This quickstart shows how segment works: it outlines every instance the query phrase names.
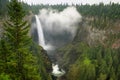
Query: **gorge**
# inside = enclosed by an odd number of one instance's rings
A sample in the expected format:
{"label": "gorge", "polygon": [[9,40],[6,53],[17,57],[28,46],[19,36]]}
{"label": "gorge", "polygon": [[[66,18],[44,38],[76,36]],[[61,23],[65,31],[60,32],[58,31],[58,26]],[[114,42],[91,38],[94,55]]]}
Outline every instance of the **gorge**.
{"label": "gorge", "polygon": [[[53,67],[52,75],[53,74],[55,76],[59,77],[65,74],[65,71],[63,69],[59,69],[58,65],[60,64],[58,62],[54,60],[54,55],[58,53],[55,53],[55,50],[72,41],[76,34],[76,30],[78,25],[81,21],[81,16],[77,11],[75,7],[69,7],[65,9],[61,12],[60,12],[53,10],[42,9],[40,12],[40,14],[36,15],[35,16],[35,22],[33,24],[31,33],[33,36],[37,36],[37,40],[36,40],[39,45],[43,47],[44,50],[46,50],[53,63],[52,67]],[[37,31],[37,35],[33,33],[36,33]]]}

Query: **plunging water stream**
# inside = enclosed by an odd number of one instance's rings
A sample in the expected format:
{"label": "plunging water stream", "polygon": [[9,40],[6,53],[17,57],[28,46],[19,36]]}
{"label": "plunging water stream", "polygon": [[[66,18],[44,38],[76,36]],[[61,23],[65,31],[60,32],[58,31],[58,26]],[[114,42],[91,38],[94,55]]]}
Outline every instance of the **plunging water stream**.
{"label": "plunging water stream", "polygon": [[46,50],[53,50],[54,49],[52,45],[46,44],[45,45],[45,40],[43,31],[41,23],[41,21],[40,21],[38,16],[36,15],[35,14],[36,22],[36,26],[38,34],[38,42],[40,46],[41,46]]}
{"label": "plunging water stream", "polygon": [[37,23],[36,27],[37,27],[38,36],[39,40],[38,38],[39,44],[40,45],[43,47],[45,46],[45,41],[43,31],[41,23],[37,15],[35,15],[36,21],[36,25]]}

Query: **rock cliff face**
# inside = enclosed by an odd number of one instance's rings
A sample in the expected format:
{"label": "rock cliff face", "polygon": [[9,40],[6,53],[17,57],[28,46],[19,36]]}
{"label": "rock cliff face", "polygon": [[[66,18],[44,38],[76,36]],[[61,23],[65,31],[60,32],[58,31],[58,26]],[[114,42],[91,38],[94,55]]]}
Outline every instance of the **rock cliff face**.
{"label": "rock cliff face", "polygon": [[77,33],[73,41],[73,43],[80,42],[84,42],[88,44],[88,45],[92,45],[91,46],[96,44],[101,41],[104,41],[106,37],[105,34],[105,30],[100,30],[91,26],[89,23],[90,23],[90,21],[86,19],[85,19],[81,22],[83,23],[80,23],[78,28]]}

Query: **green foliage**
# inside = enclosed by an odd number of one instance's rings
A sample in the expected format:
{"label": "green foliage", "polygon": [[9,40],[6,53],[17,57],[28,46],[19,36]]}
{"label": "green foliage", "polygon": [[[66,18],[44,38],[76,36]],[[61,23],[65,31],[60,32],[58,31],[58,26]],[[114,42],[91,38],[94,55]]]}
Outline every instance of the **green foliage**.
{"label": "green foliage", "polygon": [[51,8],[49,9],[55,9],[59,11],[61,11],[67,7],[68,7],[67,3],[66,5],[45,5],[41,4],[39,5],[32,5],[30,6],[31,10],[34,14],[38,14],[40,9],[46,8],[45,9]]}
{"label": "green foliage", "polygon": [[[12,79],[22,80],[27,79],[27,80],[31,79],[35,79],[36,80],[40,79],[39,73],[37,69],[38,69],[36,63],[37,65],[36,61],[32,55],[33,54],[29,51],[29,47],[30,37],[29,39],[27,35],[28,33],[28,29],[29,31],[28,27],[29,27],[27,23],[23,21],[23,17],[25,16],[24,12],[22,8],[21,3],[16,0],[12,0],[9,5],[8,8],[9,8],[8,15],[9,13],[10,20],[5,23],[4,26],[5,26],[4,29],[5,30],[4,34],[5,38],[4,36],[5,43],[8,43],[8,47],[9,45],[10,47],[8,50],[11,52],[10,55],[5,55],[8,57],[10,57],[10,59],[6,59],[4,64],[6,63],[7,68],[6,73],[8,73]],[[4,52],[1,54],[5,54],[7,52]],[[30,67],[27,67],[28,66]]]}
{"label": "green foliage", "polygon": [[[7,7],[10,1],[11,0],[0,0],[0,18],[2,18],[6,16],[7,16],[8,7],[7,9]],[[26,14],[28,14],[31,8],[30,5],[27,4],[23,2],[21,3],[23,8],[24,9]]]}
{"label": "green foliage", "polygon": [[99,5],[94,4],[96,5],[87,5],[89,4],[85,5],[80,5],[82,6],[77,5],[77,8],[79,12],[81,12],[82,15],[91,17],[95,16],[100,18],[101,17],[108,17],[110,19],[119,19],[120,17],[119,13],[120,13],[119,9],[120,11],[120,5],[117,3],[118,4],[112,3],[105,5],[104,3],[100,3]]}
{"label": "green foliage", "polygon": [[0,75],[0,80],[11,80],[9,76],[10,75],[7,75],[3,73],[1,74]]}
{"label": "green foliage", "polygon": [[[11,0],[8,7],[8,12],[9,20],[4,23],[4,34],[0,42],[0,80],[11,80],[9,79],[16,80],[52,80],[49,73],[48,73],[51,68],[51,64],[46,56],[42,54],[42,48],[37,45],[34,44],[34,47],[31,40],[27,35],[28,35],[29,28],[29,24],[25,21],[23,19],[25,15],[25,11],[24,9],[28,10],[32,10],[33,13],[37,14],[39,13],[39,9],[45,8],[49,8],[56,9],[59,11],[61,11],[67,7],[69,6],[67,4],[63,5],[34,5],[30,6],[20,2],[17,1],[19,0]],[[120,49],[115,50],[109,47],[108,48],[100,45],[94,46],[90,46],[84,43],[78,42],[77,43],[73,43],[66,46],[59,50],[59,53],[62,57],[60,61],[62,65],[67,71],[67,76],[66,76],[68,80],[119,80],[120,78],[120,62],[119,58],[120,54]],[[102,3],[98,4],[100,5],[87,5],[89,4],[83,5],[73,5],[76,6],[78,11],[82,14],[83,17],[87,17],[94,18],[90,23],[92,26],[97,28],[98,29],[104,29],[111,28],[112,23],[116,20],[120,18],[120,5],[112,3],[105,5]],[[8,2],[8,0],[0,0],[0,16],[6,14],[6,9],[7,11],[6,5]],[[114,34],[110,36],[112,40],[111,43],[116,40],[120,38],[120,34]],[[32,44],[32,48],[31,50],[31,46]]]}
{"label": "green foliage", "polygon": [[[11,0],[8,6],[8,12],[9,20],[7,20],[4,24],[4,33],[2,39],[0,39],[0,73],[4,73],[6,74],[1,74],[0,79],[1,80],[6,80],[10,78],[12,79],[10,80],[51,80],[50,74],[48,74],[46,70],[44,61],[42,53],[40,48],[36,50],[39,50],[39,53],[36,53],[38,57],[34,54],[32,49],[30,49],[32,44],[32,41],[28,35],[28,32],[30,27],[28,23],[23,19],[25,15],[25,12],[22,6],[22,3],[17,0]],[[42,59],[39,59],[40,58]]]}
{"label": "green foliage", "polygon": [[38,62],[39,71],[41,78],[41,80],[52,80],[51,77],[51,75],[49,74],[52,70],[52,65],[47,55],[46,54],[46,53],[41,47],[34,43],[33,42],[31,49],[32,53],[36,56],[38,57],[36,57],[38,61],[37,64]]}
{"label": "green foliage", "polygon": [[93,17],[93,20],[90,21],[90,26],[91,24],[93,28],[94,27],[98,29],[106,30],[106,29],[114,27],[113,26],[113,20],[112,20],[107,17],[102,16],[100,17]]}
{"label": "green foliage", "polygon": [[[72,66],[70,69],[69,73],[68,71],[69,75],[68,73],[68,79],[69,80],[74,80],[72,79],[79,80],[94,80],[95,78],[95,68],[94,64],[93,64],[90,62],[92,61],[87,58],[85,58],[85,59],[80,62],[81,61],[78,61],[73,65]],[[71,77],[69,77],[69,76],[73,76]]]}
{"label": "green foliage", "polygon": [[[91,19],[90,24],[92,27],[96,27],[98,29],[106,29],[114,27],[112,26],[115,21],[120,19],[120,4],[116,3],[108,3],[110,4],[98,3],[100,4],[96,4],[90,5],[88,4],[84,5],[80,4],[82,5],[73,5],[71,6],[75,6],[80,14],[84,17],[82,18],[87,18]],[[47,8],[51,9],[54,9],[59,11],[63,11],[66,7],[70,7],[69,6],[68,4],[54,5],[45,5],[42,4],[38,5],[32,5],[30,6],[31,10],[34,14],[38,14],[40,9],[46,8],[49,9]]]}
{"label": "green foliage", "polygon": [[[101,45],[99,46],[100,45],[95,46],[91,46],[91,47],[87,45],[84,43],[77,43],[79,42],[72,44],[65,47],[58,52],[63,53],[65,53],[61,56],[63,57],[60,62],[62,62],[61,64],[64,68],[68,68],[65,70],[69,70],[68,71],[66,75],[67,75],[67,80],[119,80],[119,61],[120,63],[119,56],[119,49],[114,50],[114,49],[108,47],[108,48],[105,47]],[[70,64],[65,64],[65,63],[69,63]]]}
{"label": "green foliage", "polygon": [[[116,3],[111,3],[107,4],[101,3],[100,4],[88,5],[90,4],[82,5],[83,4],[79,5],[72,5],[76,7],[78,11],[83,15],[81,16],[87,17],[85,16],[90,17],[95,17],[102,18],[100,17],[104,18],[113,19],[111,20],[119,19],[120,17],[120,4]],[[61,11],[67,7],[69,7],[69,5],[68,4],[54,5],[45,5],[41,4],[39,5],[32,5],[30,6],[33,13],[38,14],[40,9],[45,8],[50,8],[55,9],[59,11]]]}

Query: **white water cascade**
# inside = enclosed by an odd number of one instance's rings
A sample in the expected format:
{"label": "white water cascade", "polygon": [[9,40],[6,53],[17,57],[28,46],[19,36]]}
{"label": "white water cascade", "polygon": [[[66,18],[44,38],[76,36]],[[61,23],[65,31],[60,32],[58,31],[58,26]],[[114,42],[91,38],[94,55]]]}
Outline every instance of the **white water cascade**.
{"label": "white water cascade", "polygon": [[52,74],[55,76],[60,77],[65,74],[65,71],[63,69],[59,70],[59,68],[58,64],[54,65],[56,64],[52,64],[53,69]]}
{"label": "white water cascade", "polygon": [[43,31],[41,23],[37,15],[35,15],[36,21],[36,25],[38,33],[38,37],[39,45],[41,45],[43,48],[45,45],[45,41]]}
{"label": "white water cascade", "polygon": [[[45,40],[43,31],[41,23],[39,18],[36,14],[35,16],[36,22],[37,33],[38,31],[38,37],[39,45],[43,47],[46,51],[53,50],[54,50],[54,47],[50,46],[52,45],[45,44]],[[52,67],[53,69],[52,74],[57,77],[59,77],[65,74],[65,71],[63,70],[60,71],[57,63],[55,66],[53,63]]]}
{"label": "white water cascade", "polygon": [[43,31],[41,23],[38,16],[36,15],[35,14],[36,22],[36,26],[38,34],[38,41],[40,46],[41,46],[46,50],[53,50],[53,46],[49,45],[50,44],[45,44],[45,40]]}

